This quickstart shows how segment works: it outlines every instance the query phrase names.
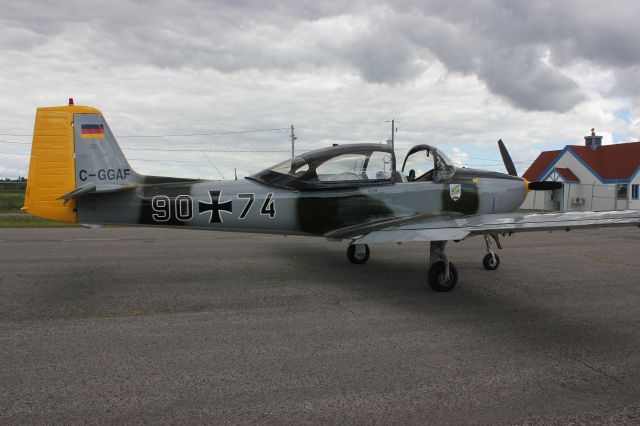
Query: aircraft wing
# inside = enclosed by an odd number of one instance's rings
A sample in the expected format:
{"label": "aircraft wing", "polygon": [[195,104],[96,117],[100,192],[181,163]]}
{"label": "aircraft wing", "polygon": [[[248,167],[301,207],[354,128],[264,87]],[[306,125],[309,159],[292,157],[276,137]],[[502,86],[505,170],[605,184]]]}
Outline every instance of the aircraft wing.
{"label": "aircraft wing", "polygon": [[[385,229],[395,227],[406,224],[420,222],[424,220],[438,218],[442,219],[443,215],[434,213],[421,213],[417,214],[391,218],[385,218],[377,220],[373,220],[348,227],[336,229],[323,234],[323,236],[329,239],[345,239],[358,237],[371,232]],[[461,213],[458,217],[462,217]]]}
{"label": "aircraft wing", "polygon": [[420,220],[396,226],[392,226],[381,229],[373,230],[355,239],[354,243],[361,244],[397,242],[462,240],[471,236],[485,234],[508,234],[520,232],[539,231],[568,230],[580,228],[597,228],[602,227],[640,225],[640,210],[623,210],[625,211],[573,212],[537,214],[514,213],[508,214],[485,214],[461,217],[440,217]]}

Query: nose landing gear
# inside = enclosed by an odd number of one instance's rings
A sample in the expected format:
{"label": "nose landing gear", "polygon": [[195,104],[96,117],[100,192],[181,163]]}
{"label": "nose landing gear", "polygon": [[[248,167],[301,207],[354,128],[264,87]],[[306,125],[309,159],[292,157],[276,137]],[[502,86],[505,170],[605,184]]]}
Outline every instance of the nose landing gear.
{"label": "nose landing gear", "polygon": [[500,262],[500,257],[494,252],[492,239],[495,240],[497,247],[501,248],[500,242],[497,234],[490,235],[485,233],[484,238],[486,244],[487,252],[483,259],[483,265],[486,270],[495,270],[499,268]]}

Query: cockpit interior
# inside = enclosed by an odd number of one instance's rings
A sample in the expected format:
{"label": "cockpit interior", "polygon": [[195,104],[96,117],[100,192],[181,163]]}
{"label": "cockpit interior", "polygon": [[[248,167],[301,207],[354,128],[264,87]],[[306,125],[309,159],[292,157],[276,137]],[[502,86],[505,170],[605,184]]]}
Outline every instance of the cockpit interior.
{"label": "cockpit interior", "polygon": [[397,172],[395,155],[392,149],[386,145],[378,144],[348,144],[308,152],[277,164],[247,178],[269,185],[298,190],[311,190],[379,185],[392,185],[397,183],[418,182],[445,182],[451,179],[456,169],[446,155],[430,145],[418,145],[409,150],[404,160],[402,170]]}

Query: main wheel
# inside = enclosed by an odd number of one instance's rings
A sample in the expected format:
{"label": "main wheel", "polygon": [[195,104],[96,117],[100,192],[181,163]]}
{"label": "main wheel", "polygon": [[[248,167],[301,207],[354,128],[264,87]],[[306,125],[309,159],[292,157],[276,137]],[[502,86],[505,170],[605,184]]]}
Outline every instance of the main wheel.
{"label": "main wheel", "polygon": [[456,286],[458,278],[457,269],[453,263],[449,262],[449,275],[448,279],[444,279],[445,271],[445,267],[444,262],[438,261],[429,267],[428,276],[428,280],[429,284],[434,291],[441,292],[451,291]]}
{"label": "main wheel", "polygon": [[[483,261],[483,265],[486,270],[497,270],[500,264],[500,258],[497,254],[491,255],[491,253],[488,253],[484,256]],[[495,255],[495,260],[494,258]]]}
{"label": "main wheel", "polygon": [[353,244],[349,244],[347,251],[347,256],[350,262],[357,264],[364,264],[369,258],[370,254],[370,250],[368,245],[364,244],[365,250],[364,254],[356,254],[356,246]]}

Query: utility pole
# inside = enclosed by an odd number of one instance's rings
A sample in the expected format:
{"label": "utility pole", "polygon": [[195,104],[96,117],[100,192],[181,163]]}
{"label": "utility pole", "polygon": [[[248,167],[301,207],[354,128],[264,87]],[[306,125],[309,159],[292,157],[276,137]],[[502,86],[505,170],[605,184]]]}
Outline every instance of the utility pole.
{"label": "utility pole", "polygon": [[295,155],[295,141],[297,138],[295,135],[294,131],[294,127],[295,126],[291,125],[290,130],[291,148],[291,153],[292,159]]}
{"label": "utility pole", "polygon": [[[394,153],[395,151],[395,134],[397,130],[395,126],[395,119],[394,117],[391,121],[391,137],[387,142],[387,143],[391,148]],[[393,172],[397,171],[394,168]],[[387,123],[390,121],[386,121]]]}
{"label": "utility pole", "polygon": [[391,146],[393,150],[394,148],[394,144],[395,126],[395,119],[392,119],[391,122]]}
{"label": "utility pole", "polygon": [[[390,122],[391,122],[391,137],[389,141],[388,139],[388,143],[394,151],[395,148],[394,146],[395,138],[395,133],[397,130],[395,127],[395,119],[392,119]],[[389,122],[389,121],[387,121],[385,122]]]}

